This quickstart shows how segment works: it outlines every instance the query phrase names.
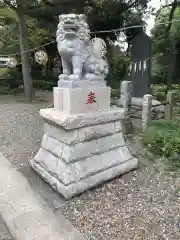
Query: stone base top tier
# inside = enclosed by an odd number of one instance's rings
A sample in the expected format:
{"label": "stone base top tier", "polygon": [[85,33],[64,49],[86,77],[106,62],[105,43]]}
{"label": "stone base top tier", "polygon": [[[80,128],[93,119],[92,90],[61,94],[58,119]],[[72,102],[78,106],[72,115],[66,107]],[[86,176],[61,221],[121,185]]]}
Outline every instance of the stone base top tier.
{"label": "stone base top tier", "polygon": [[65,113],[74,114],[92,112],[100,110],[105,110],[110,108],[110,94],[111,92],[110,87],[88,86],[90,87],[80,88],[70,88],[54,87],[54,108],[59,111]]}
{"label": "stone base top tier", "polygon": [[89,80],[73,81],[67,80],[69,79],[63,80],[62,79],[58,81],[58,87],[63,88],[81,88],[98,87],[105,87],[106,85],[106,81],[102,80],[103,79],[97,80],[99,79],[91,81]]}
{"label": "stone base top tier", "polygon": [[61,112],[53,108],[43,109],[40,110],[40,115],[44,120],[45,122],[49,122],[53,125],[56,125],[63,128],[67,130],[89,126],[106,123],[107,123],[125,119],[125,112],[123,108],[112,107],[104,111],[98,111],[86,113],[76,114],[70,114]]}
{"label": "stone base top tier", "polygon": [[95,186],[105,181],[112,179],[117,176],[133,169],[137,167],[137,159],[132,156],[127,147],[123,137],[121,120],[124,119],[124,111],[120,108],[113,108],[103,112],[99,111],[96,112],[76,115],[65,114],[55,109],[45,109],[41,110],[41,115],[45,121],[44,126],[44,134],[39,151],[31,161],[31,165],[36,172],[57,191],[63,195],[67,199],[85,191],[90,188]]}

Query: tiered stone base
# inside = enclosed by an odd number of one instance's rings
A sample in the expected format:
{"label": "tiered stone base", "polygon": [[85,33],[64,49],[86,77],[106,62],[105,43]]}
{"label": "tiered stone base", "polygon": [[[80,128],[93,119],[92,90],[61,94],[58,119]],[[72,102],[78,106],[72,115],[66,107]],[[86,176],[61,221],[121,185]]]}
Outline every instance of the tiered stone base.
{"label": "tiered stone base", "polygon": [[129,171],[137,167],[137,159],[132,157],[125,143],[122,133],[121,121],[124,117],[124,110],[119,108],[113,108],[106,111],[98,111],[93,113],[86,113],[79,115],[68,115],[54,109],[45,109],[41,110],[40,114],[43,118],[45,122],[44,127],[44,134],[40,149],[36,156],[31,161],[31,165],[35,171],[37,171],[43,179],[51,185],[54,189],[60,193],[67,199],[76,195],[103,182],[111,179],[121,174]]}

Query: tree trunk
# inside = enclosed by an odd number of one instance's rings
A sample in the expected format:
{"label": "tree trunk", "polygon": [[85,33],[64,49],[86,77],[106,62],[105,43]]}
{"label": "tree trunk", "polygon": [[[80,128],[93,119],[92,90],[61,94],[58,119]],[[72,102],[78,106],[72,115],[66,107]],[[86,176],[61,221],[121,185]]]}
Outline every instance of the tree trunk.
{"label": "tree trunk", "polygon": [[21,58],[22,66],[23,80],[24,84],[24,88],[25,96],[28,102],[32,102],[33,96],[33,87],[31,73],[29,59],[29,53],[27,52],[28,48],[28,34],[26,24],[26,17],[21,9],[18,9],[17,12],[19,24],[20,40]]}
{"label": "tree trunk", "polygon": [[173,76],[174,70],[176,63],[176,43],[175,39],[172,39],[171,42],[171,50],[169,58],[168,70],[167,79],[167,91],[171,89],[172,89],[173,81]]}
{"label": "tree trunk", "polygon": [[176,42],[175,40],[170,38],[170,31],[171,29],[173,16],[177,6],[177,0],[174,0],[173,4],[172,5],[169,17],[169,23],[166,29],[165,34],[165,39],[169,39],[170,41],[170,46],[169,61],[168,66],[167,83],[167,91],[171,89],[172,89],[173,77],[174,68],[176,60],[175,52],[176,48]]}

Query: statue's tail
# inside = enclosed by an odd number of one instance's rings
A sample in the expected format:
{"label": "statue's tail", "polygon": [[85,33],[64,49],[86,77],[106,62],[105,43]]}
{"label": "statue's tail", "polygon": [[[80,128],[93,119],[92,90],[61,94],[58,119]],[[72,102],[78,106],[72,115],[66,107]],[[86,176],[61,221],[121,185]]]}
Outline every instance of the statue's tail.
{"label": "statue's tail", "polygon": [[107,51],[107,47],[105,41],[101,38],[93,38],[92,41],[92,45],[94,53],[100,57],[105,58]]}

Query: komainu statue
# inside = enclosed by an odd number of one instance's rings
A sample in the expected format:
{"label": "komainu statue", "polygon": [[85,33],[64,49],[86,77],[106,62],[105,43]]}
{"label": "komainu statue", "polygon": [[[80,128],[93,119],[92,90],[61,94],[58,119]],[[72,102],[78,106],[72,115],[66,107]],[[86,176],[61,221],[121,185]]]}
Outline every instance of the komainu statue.
{"label": "komainu statue", "polygon": [[106,50],[106,46],[104,41],[99,38],[94,38],[91,42],[90,37],[90,32],[89,27],[86,20],[86,16],[83,14],[78,15],[74,14],[69,14],[65,15],[59,15],[59,22],[56,37],[57,42],[58,46],[58,50],[61,57],[63,70],[63,74],[59,75],[59,80],[68,80],[75,81],[86,80],[95,81],[104,80],[104,79],[108,73],[108,64],[105,58]]}

